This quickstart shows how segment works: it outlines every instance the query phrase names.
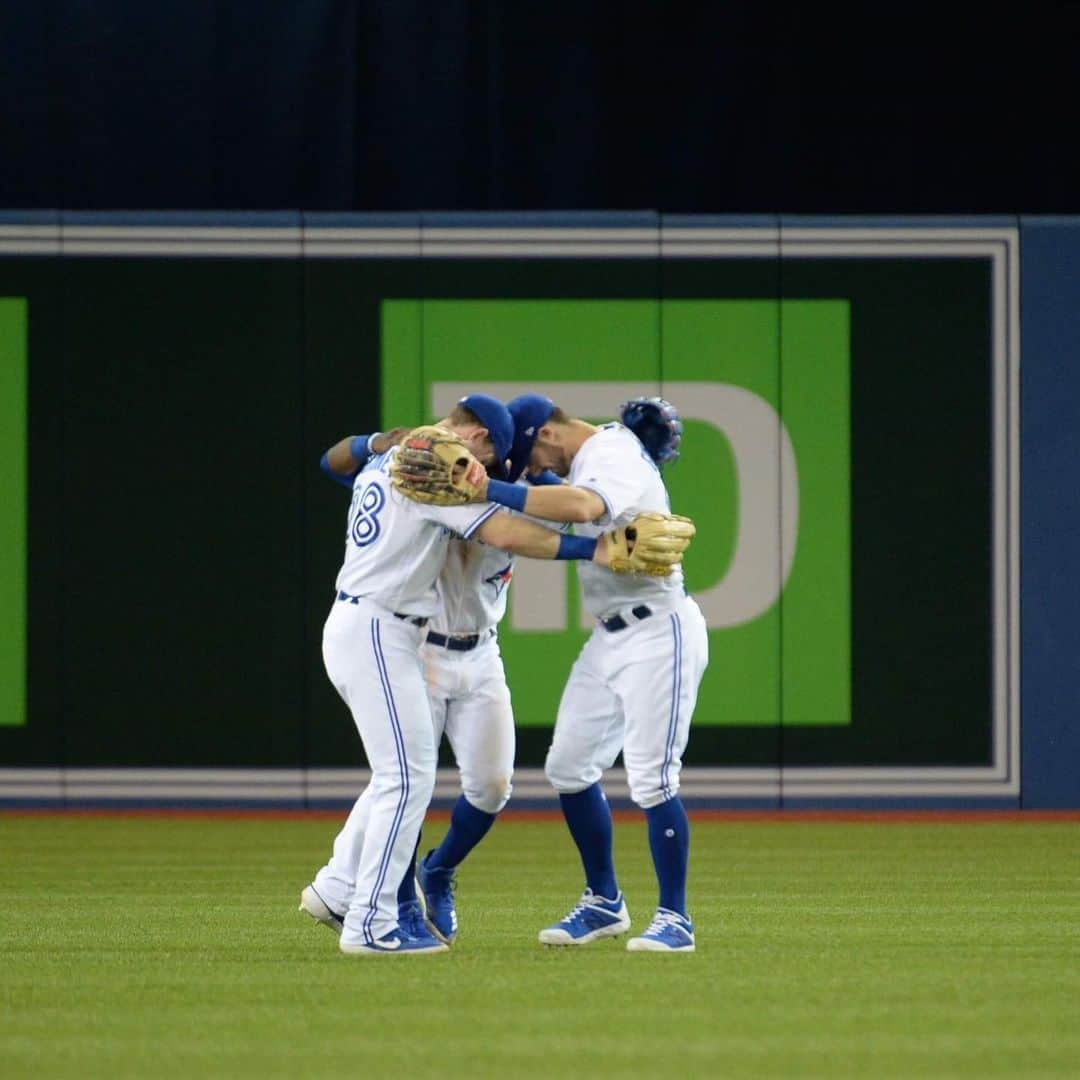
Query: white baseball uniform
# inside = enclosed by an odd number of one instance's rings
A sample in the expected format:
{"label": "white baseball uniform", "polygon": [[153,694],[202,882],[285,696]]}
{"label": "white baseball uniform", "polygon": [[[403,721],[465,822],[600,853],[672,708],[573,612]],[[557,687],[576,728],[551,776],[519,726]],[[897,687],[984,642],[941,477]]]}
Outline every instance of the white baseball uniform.
{"label": "white baseball uniform", "polygon": [[463,795],[474,808],[490,814],[497,814],[509,800],[515,748],[513,712],[495,628],[505,613],[508,587],[513,573],[513,556],[478,542],[468,542],[452,539],[439,583],[442,606],[432,621],[422,652],[437,746],[444,733],[451,745],[459,771]]}
{"label": "white baseball uniform", "polygon": [[372,458],[355,478],[348,520],[345,556],[336,583],[338,594],[324,626],[323,655],[328,676],[353,714],[373,774],[335,841],[331,858],[314,879],[318,893],[333,911],[348,908],[341,939],[344,944],[370,943],[387,935],[397,926],[397,888],[414,852],[422,820],[434,790],[437,743],[419,650],[427,632],[427,621],[440,607],[436,585],[452,536],[470,537],[499,508],[491,503],[442,508],[414,502],[393,491],[387,468],[397,448]]}
{"label": "white baseball uniform", "polygon": [[[678,793],[681,764],[700,682],[708,661],[708,640],[705,620],[695,601],[686,594],[681,567],[676,567],[670,578],[616,573],[598,565],[581,563],[578,568],[586,609],[600,621],[573,666],[561,700],[544,771],[557,792],[574,793],[595,784],[622,750],[631,796],[643,809],[662,803]],[[670,512],[670,501],[659,471],[630,430],[612,422],[587,439],[572,461],[567,483],[596,492],[607,510],[599,522],[575,526],[576,534],[592,536],[626,524],[645,511]]]}

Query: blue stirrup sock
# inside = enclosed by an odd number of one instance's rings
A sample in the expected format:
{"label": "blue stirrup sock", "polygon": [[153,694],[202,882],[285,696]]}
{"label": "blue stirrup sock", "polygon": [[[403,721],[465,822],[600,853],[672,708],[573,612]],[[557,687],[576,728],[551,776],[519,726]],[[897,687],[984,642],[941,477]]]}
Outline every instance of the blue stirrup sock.
{"label": "blue stirrup sock", "polygon": [[497,815],[479,810],[470,804],[463,794],[457,799],[452,812],[449,829],[441,844],[432,852],[427,865],[431,868],[450,869],[456,867],[483,838],[493,825]]}
{"label": "blue stirrup sock", "polygon": [[580,792],[560,795],[560,804],[569,830],[579,850],[588,886],[595,895],[614,900],[619,893],[613,863],[613,833],[610,807],[598,782]]}
{"label": "blue stirrup sock", "polygon": [[660,804],[646,809],[650,849],[659,885],[659,905],[686,917],[686,886],[689,844],[689,823],[681,800],[676,796]]}

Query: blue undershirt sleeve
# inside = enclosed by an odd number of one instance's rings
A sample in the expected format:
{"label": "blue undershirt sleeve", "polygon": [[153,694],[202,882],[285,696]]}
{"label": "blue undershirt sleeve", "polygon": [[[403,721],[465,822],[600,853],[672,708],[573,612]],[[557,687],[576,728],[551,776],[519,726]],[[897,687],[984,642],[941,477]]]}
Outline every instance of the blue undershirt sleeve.
{"label": "blue undershirt sleeve", "polygon": [[349,489],[353,488],[353,482],[360,469],[358,469],[348,474],[342,474],[333,470],[329,464],[327,454],[325,452],[320,459],[320,468],[327,477],[340,485]]}
{"label": "blue undershirt sleeve", "polygon": [[351,489],[356,476],[371,457],[370,442],[374,435],[358,435],[351,438],[350,449],[350,455],[356,463],[356,468],[347,474],[343,474],[336,471],[331,467],[328,461],[328,451],[321,456],[320,463],[320,468],[330,479],[344,487]]}
{"label": "blue undershirt sleeve", "polygon": [[559,476],[550,470],[545,470],[540,473],[535,475],[526,472],[526,478],[528,483],[534,486],[542,486],[561,485],[564,481]]}

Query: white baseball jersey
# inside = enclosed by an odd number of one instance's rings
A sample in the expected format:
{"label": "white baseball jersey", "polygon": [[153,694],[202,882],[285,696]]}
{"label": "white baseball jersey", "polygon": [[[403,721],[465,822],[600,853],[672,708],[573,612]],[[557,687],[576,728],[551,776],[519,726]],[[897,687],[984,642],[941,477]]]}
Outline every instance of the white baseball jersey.
{"label": "white baseball jersey", "polygon": [[437,583],[440,596],[440,606],[431,623],[432,629],[444,634],[470,634],[480,632],[497,625],[504,616],[507,604],[507,589],[513,574],[514,559],[510,553],[478,542],[450,539],[445,562]]}
{"label": "white baseball jersey", "polygon": [[[670,501],[659,471],[634,434],[619,423],[608,423],[585,441],[573,460],[568,477],[568,484],[595,492],[604,502],[606,513],[598,522],[573,526],[576,535],[597,536],[610,529],[627,525],[640,513],[650,511],[670,513]],[[685,592],[681,567],[677,566],[668,578],[616,573],[590,562],[579,561],[578,568],[586,608],[594,617],[603,618],[627,607],[652,602],[668,605],[675,603]]]}
{"label": "white baseball jersey", "polygon": [[398,450],[397,446],[371,459],[355,477],[348,519],[345,556],[335,587],[351,596],[364,597],[393,612],[430,617],[439,609],[436,581],[445,562],[448,546],[453,536],[469,539],[500,508],[493,503],[472,504],[456,507],[441,507],[411,501],[392,488],[389,476],[389,463]]}
{"label": "white baseball jersey", "polygon": [[[507,590],[513,575],[514,555],[489,546],[477,540],[468,543],[452,539],[437,585],[440,595],[440,608],[432,620],[432,628],[443,634],[473,634],[495,626],[503,619],[507,605]],[[504,512],[525,518],[553,531],[566,531],[569,527],[504,508]],[[527,483],[522,477],[517,483],[527,487]]]}

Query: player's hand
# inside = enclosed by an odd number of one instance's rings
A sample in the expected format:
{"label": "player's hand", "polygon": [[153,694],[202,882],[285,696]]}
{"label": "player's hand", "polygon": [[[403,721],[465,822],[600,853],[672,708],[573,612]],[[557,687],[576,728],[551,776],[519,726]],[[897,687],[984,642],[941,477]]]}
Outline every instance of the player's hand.
{"label": "player's hand", "polygon": [[687,517],[656,512],[640,513],[629,525],[606,533],[608,567],[616,573],[642,573],[652,576],[670,576],[675,566],[680,563],[696,531],[693,521]]}
{"label": "player's hand", "polygon": [[370,441],[369,446],[372,454],[382,454],[399,443],[408,434],[411,429],[404,427],[396,427],[384,433],[377,434]]}

